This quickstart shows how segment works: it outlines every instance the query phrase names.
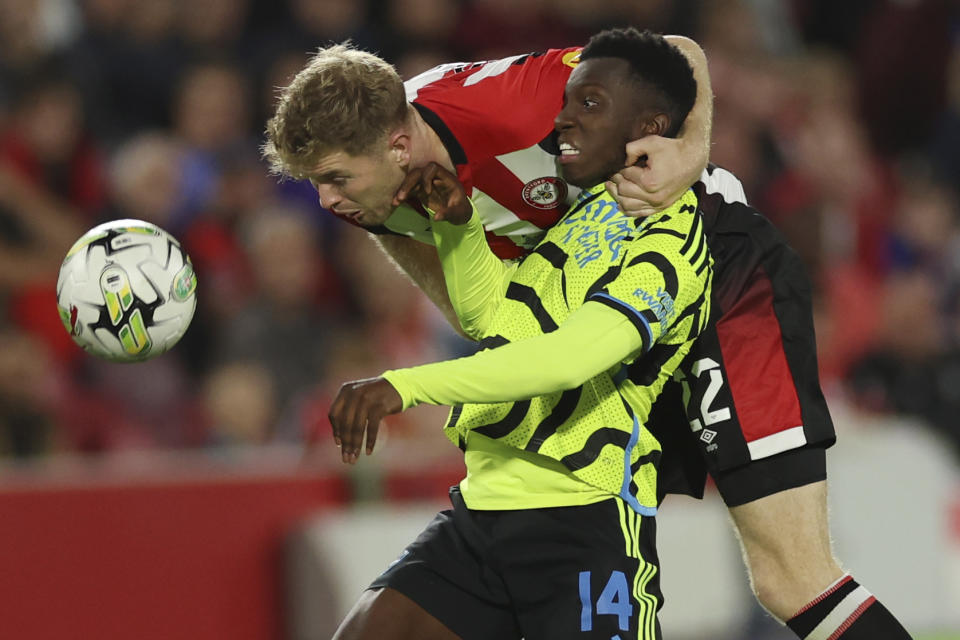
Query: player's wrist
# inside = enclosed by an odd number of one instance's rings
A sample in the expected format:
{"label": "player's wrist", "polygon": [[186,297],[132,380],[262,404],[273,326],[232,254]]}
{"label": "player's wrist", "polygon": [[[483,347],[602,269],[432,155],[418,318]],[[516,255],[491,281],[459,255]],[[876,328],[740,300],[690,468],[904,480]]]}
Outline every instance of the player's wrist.
{"label": "player's wrist", "polygon": [[395,389],[402,401],[402,406],[401,411],[404,411],[418,404],[413,394],[412,385],[408,384],[407,377],[404,369],[390,370],[383,372],[380,376]]}

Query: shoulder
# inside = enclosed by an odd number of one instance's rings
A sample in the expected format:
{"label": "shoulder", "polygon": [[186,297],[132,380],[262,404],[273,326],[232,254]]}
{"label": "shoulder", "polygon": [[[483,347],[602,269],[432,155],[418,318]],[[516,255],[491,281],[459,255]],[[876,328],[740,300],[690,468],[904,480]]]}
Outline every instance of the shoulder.
{"label": "shoulder", "polygon": [[703,171],[698,182],[694,187],[698,197],[701,201],[701,206],[706,206],[706,201],[713,200],[718,207],[721,203],[731,204],[736,203],[747,205],[747,198],[742,183],[732,172],[711,163]]}
{"label": "shoulder", "polygon": [[[551,49],[543,52],[525,53],[494,60],[448,63],[439,65],[404,82],[408,101],[415,101],[434,93],[473,88],[472,93],[507,87],[524,77],[529,78],[553,77],[558,81],[565,82],[573,68],[578,64],[581,46],[562,49]],[[531,89],[535,88],[536,82],[531,82]]]}
{"label": "shoulder", "polygon": [[651,260],[651,256],[659,256],[655,261],[662,265],[671,264],[671,270],[678,274],[702,276],[704,263],[709,261],[709,253],[706,242],[702,215],[698,206],[698,199],[693,190],[688,190],[677,202],[663,211],[641,222],[629,244],[627,264]]}

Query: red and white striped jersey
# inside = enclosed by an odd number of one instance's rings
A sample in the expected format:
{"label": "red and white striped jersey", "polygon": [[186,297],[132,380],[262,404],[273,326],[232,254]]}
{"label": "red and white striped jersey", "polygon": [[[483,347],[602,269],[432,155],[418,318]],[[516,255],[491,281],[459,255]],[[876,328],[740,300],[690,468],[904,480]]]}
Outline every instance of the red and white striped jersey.
{"label": "red and white striped jersey", "polygon": [[[459,178],[476,205],[492,250],[502,259],[519,258],[533,248],[548,229],[564,215],[580,190],[560,178],[557,146],[553,135],[554,119],[561,109],[566,81],[579,60],[580,46],[514,56],[494,61],[442,64],[405,82],[407,98],[439,136],[456,167]],[[405,205],[396,210],[379,230],[408,235],[427,243],[434,242],[425,214]],[[702,192],[721,195],[718,202],[746,201],[739,180],[729,172],[711,167],[701,175]]]}
{"label": "red and white striped jersey", "polygon": [[[559,177],[558,152],[552,140],[553,122],[562,107],[563,91],[568,77],[578,62],[580,47],[514,56],[495,61],[443,64],[405,82],[408,99],[440,137],[456,167],[458,176],[473,200],[486,229],[491,248],[502,258],[520,257],[535,246],[545,231],[566,212],[580,190],[567,184]],[[428,220],[411,208],[403,205],[383,225],[390,231],[413,236],[425,242],[432,242]]]}

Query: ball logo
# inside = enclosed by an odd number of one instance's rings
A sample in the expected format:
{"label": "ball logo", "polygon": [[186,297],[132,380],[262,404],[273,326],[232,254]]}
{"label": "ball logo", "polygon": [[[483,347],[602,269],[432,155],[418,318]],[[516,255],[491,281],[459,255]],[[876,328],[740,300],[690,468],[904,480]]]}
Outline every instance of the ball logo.
{"label": "ball logo", "polygon": [[78,321],[78,309],[75,305],[71,305],[69,313],[70,334],[74,336],[81,336],[82,326]]}
{"label": "ball logo", "polygon": [[196,291],[197,283],[197,278],[191,264],[187,262],[175,276],[172,284],[171,297],[178,302],[183,302]]}
{"label": "ball logo", "polygon": [[526,183],[522,191],[522,198],[527,204],[538,209],[545,210],[555,209],[564,202],[568,191],[566,183],[555,177],[541,177]]}
{"label": "ball logo", "polygon": [[58,309],[61,320],[68,333],[73,336],[80,336],[82,331],[83,324],[79,322],[79,311],[77,307],[71,304],[68,309],[58,305]]}

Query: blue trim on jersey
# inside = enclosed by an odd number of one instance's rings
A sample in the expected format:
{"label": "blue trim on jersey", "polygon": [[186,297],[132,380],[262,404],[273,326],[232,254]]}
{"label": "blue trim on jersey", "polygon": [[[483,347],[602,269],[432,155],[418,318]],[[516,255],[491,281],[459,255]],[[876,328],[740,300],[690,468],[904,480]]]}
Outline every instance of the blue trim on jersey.
{"label": "blue trim on jersey", "polygon": [[630,466],[631,452],[639,440],[640,426],[638,419],[634,415],[633,422],[633,427],[630,439],[625,449],[625,467],[623,483],[619,497],[631,507],[636,512],[644,516],[655,516],[657,512],[657,508],[644,506],[639,503],[638,499],[629,492],[629,487],[632,477]]}
{"label": "blue trim on jersey", "polygon": [[648,348],[652,347],[653,341],[652,331],[648,322],[636,308],[625,302],[602,291],[598,291],[590,295],[588,299],[601,298],[612,302],[628,310],[634,318],[640,322],[647,332],[647,342]]}

